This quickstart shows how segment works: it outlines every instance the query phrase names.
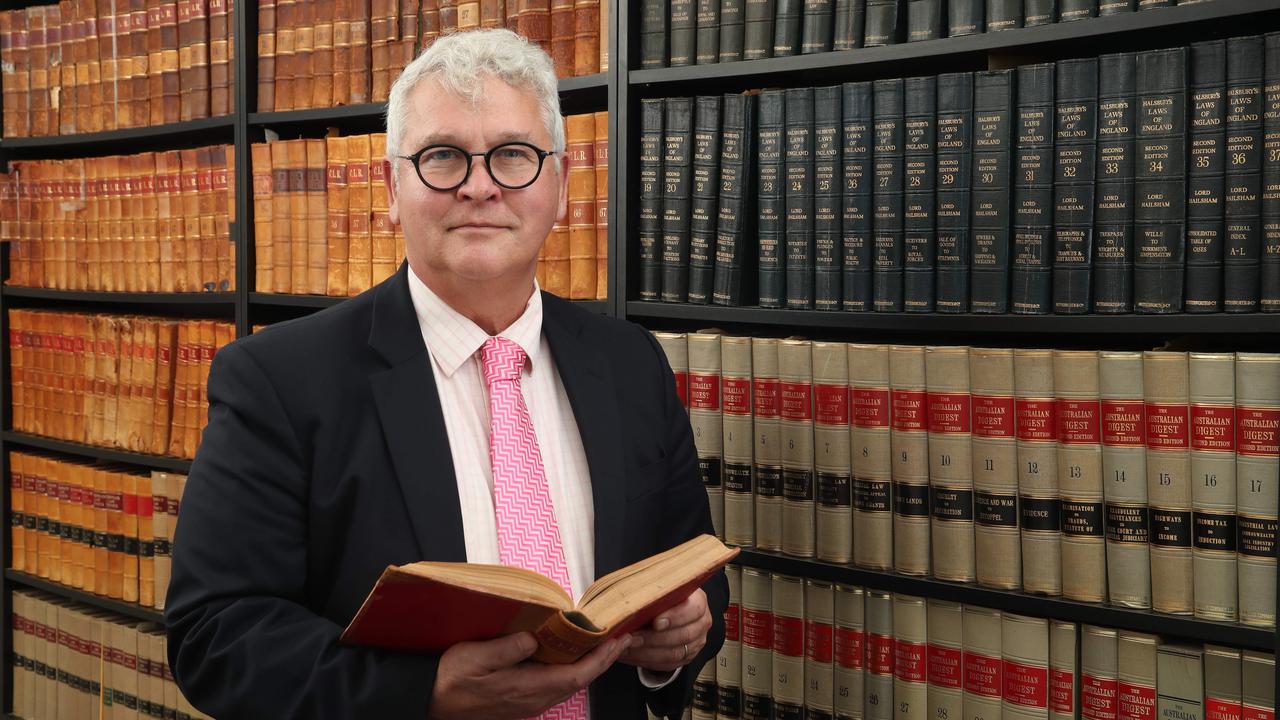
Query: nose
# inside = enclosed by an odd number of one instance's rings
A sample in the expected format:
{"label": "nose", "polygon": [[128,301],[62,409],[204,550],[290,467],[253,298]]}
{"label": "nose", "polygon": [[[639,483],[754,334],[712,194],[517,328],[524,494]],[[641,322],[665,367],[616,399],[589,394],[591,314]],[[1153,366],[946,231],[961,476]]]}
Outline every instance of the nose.
{"label": "nose", "polygon": [[490,175],[483,155],[469,157],[471,163],[467,179],[456,191],[459,200],[487,200],[492,199],[500,194],[501,188]]}

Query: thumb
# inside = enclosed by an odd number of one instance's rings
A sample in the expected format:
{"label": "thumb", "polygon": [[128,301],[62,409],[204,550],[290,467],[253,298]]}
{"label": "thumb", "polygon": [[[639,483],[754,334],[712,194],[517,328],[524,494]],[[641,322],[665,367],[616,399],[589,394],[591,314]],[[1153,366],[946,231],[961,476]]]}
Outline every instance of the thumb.
{"label": "thumb", "polygon": [[514,665],[527,659],[535,652],[538,646],[534,636],[528,632],[521,632],[478,644],[476,657],[477,663],[489,670],[498,670]]}

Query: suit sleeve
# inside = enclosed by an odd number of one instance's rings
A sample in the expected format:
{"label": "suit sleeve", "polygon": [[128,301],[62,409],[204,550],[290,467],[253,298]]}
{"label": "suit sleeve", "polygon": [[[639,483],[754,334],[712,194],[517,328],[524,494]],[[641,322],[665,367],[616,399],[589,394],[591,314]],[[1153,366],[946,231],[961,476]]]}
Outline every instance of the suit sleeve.
{"label": "suit sleeve", "polygon": [[[669,477],[664,516],[662,520],[663,544],[671,547],[703,533],[714,534],[706,493],[701,481],[692,430],[687,413],[679,401],[672,372],[661,348],[650,332],[642,330],[657,358],[663,397]],[[728,583],[724,572],[719,572],[703,585],[713,622],[705,646],[670,685],[648,693],[648,706],[654,713],[663,718],[679,718],[692,698],[694,681],[705,662],[713,662],[723,643],[725,634],[724,615],[728,602]]]}
{"label": "suit sleeve", "polygon": [[307,510],[310,480],[304,452],[280,398],[260,366],[240,343],[223,348],[215,358],[208,383],[209,421],[187,482],[173,548],[173,568],[165,615],[169,638],[168,653],[173,674],[186,697],[202,711],[219,718],[426,718],[439,656],[402,654],[338,644],[342,627],[308,608],[307,534],[326,531],[309,526]]}

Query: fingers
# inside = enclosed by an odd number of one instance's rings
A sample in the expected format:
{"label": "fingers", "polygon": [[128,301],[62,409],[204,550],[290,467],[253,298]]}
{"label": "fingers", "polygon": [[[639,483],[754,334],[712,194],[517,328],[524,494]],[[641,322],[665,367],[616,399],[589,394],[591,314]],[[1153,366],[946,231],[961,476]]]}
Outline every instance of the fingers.
{"label": "fingers", "polygon": [[551,705],[561,702],[588,685],[615,663],[630,645],[631,639],[629,634],[606,641],[575,662],[570,664],[552,665],[537,663],[529,663],[517,669],[523,676],[521,680],[526,681],[533,687],[545,688],[552,696]]}
{"label": "fingers", "polygon": [[537,643],[532,634],[528,632],[520,632],[497,639],[469,644],[475,646],[469,655],[482,669],[491,671],[506,668],[517,664],[531,657],[537,648]]}
{"label": "fingers", "polygon": [[692,623],[699,619],[707,610],[707,602],[705,592],[699,588],[689,595],[684,602],[658,616],[651,624],[653,630],[662,631],[670,627],[676,627]]}

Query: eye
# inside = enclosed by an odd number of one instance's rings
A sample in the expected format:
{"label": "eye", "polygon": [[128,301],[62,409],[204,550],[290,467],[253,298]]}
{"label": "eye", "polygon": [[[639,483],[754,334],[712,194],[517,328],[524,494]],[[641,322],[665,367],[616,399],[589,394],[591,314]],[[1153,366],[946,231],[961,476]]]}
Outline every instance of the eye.
{"label": "eye", "polygon": [[435,163],[455,161],[459,155],[458,150],[451,148],[437,148],[424,153],[422,157],[422,161]]}

